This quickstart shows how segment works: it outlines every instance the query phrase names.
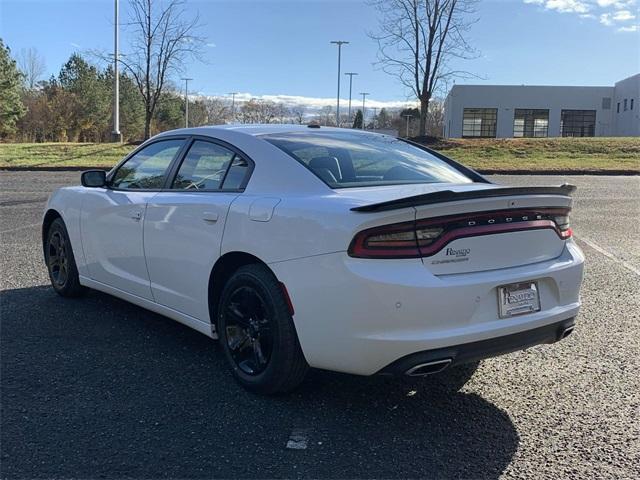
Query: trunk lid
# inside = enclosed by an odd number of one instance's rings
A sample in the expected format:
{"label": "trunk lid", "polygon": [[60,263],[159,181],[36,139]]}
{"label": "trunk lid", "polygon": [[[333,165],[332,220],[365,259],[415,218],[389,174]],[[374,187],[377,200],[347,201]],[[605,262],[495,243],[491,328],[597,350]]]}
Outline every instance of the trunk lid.
{"label": "trunk lid", "polygon": [[417,236],[421,236],[421,225],[426,230],[441,226],[442,234],[427,247],[421,247],[421,259],[425,267],[435,275],[457,274],[492,270],[520,266],[544,261],[559,257],[570,234],[559,230],[557,220],[567,215],[572,201],[569,195],[575,188],[568,185],[557,187],[507,187],[491,184],[474,183],[458,185],[446,184],[410,185],[379,189],[374,193],[366,189],[356,192],[349,192],[359,204],[353,211],[379,215],[392,214],[394,210],[412,208],[415,212]]}

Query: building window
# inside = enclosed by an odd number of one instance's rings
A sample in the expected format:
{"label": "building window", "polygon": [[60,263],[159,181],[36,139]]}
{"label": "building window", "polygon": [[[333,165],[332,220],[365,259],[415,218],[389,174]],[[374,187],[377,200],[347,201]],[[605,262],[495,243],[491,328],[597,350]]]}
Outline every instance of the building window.
{"label": "building window", "polygon": [[560,126],[561,136],[566,137],[591,137],[595,136],[595,130],[596,110],[561,110],[561,122]]}
{"label": "building window", "polygon": [[463,114],[463,137],[487,137],[496,138],[497,109],[493,108],[465,108]]}
{"label": "building window", "polygon": [[617,105],[617,113],[620,113],[620,102],[618,102]]}
{"label": "building window", "polygon": [[633,110],[634,105],[634,101],[633,97],[630,101],[630,110]]}
{"label": "building window", "polygon": [[611,105],[612,101],[611,97],[603,97],[602,100],[602,108],[603,110],[607,110],[611,109]]}
{"label": "building window", "polygon": [[624,99],[624,111],[627,111],[628,103],[627,105],[628,100],[626,99]]}
{"label": "building window", "polygon": [[514,137],[520,138],[525,137],[548,137],[549,110],[541,109],[515,109],[514,118]]}

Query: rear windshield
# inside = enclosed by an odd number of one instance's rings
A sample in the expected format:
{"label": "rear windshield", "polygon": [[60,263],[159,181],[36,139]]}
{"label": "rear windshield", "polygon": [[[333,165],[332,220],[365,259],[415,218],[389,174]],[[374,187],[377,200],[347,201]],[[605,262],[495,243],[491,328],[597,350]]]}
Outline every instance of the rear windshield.
{"label": "rear windshield", "polygon": [[294,132],[264,135],[261,137],[303,164],[317,176],[332,188],[420,183],[469,183],[473,181],[456,169],[428,152],[393,137],[371,134],[354,133],[347,131],[320,133]]}

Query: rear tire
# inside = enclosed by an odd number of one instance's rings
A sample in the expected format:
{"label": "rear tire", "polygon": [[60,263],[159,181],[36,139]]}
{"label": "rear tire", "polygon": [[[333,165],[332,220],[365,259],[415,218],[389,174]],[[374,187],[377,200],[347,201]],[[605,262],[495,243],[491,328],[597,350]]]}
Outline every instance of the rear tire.
{"label": "rear tire", "polygon": [[61,218],[56,218],[51,224],[47,232],[44,248],[45,260],[52,286],[57,293],[64,297],[76,297],[82,295],[85,289],[80,285],[79,276],[71,244],[65,224]]}
{"label": "rear tire", "polygon": [[272,394],[288,392],[297,387],[303,380],[309,367],[302,353],[289,307],[280,284],[267,267],[259,264],[251,264],[239,268],[229,279],[224,287],[219,301],[217,324],[221,346],[234,377],[245,388],[251,391],[264,394]]}

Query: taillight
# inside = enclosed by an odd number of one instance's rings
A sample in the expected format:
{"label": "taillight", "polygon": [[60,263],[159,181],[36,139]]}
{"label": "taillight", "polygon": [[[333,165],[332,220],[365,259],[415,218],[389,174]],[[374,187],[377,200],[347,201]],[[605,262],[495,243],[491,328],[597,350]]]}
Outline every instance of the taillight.
{"label": "taillight", "polygon": [[359,232],[353,239],[349,248],[349,255],[362,258],[409,258],[416,257],[420,255],[416,238],[415,222],[404,222],[380,227],[376,227]]}
{"label": "taillight", "polygon": [[537,229],[553,229],[561,239],[569,239],[572,235],[569,220],[569,208],[550,208],[548,209],[483,212],[419,220],[414,222],[405,222],[367,229],[356,234],[349,247],[348,252],[350,256],[361,258],[413,258],[434,255],[450,242],[459,238]]}
{"label": "taillight", "polygon": [[567,211],[566,213],[554,216],[553,219],[557,227],[560,237],[564,239],[570,238],[572,235],[572,228],[570,227],[569,212]]}

